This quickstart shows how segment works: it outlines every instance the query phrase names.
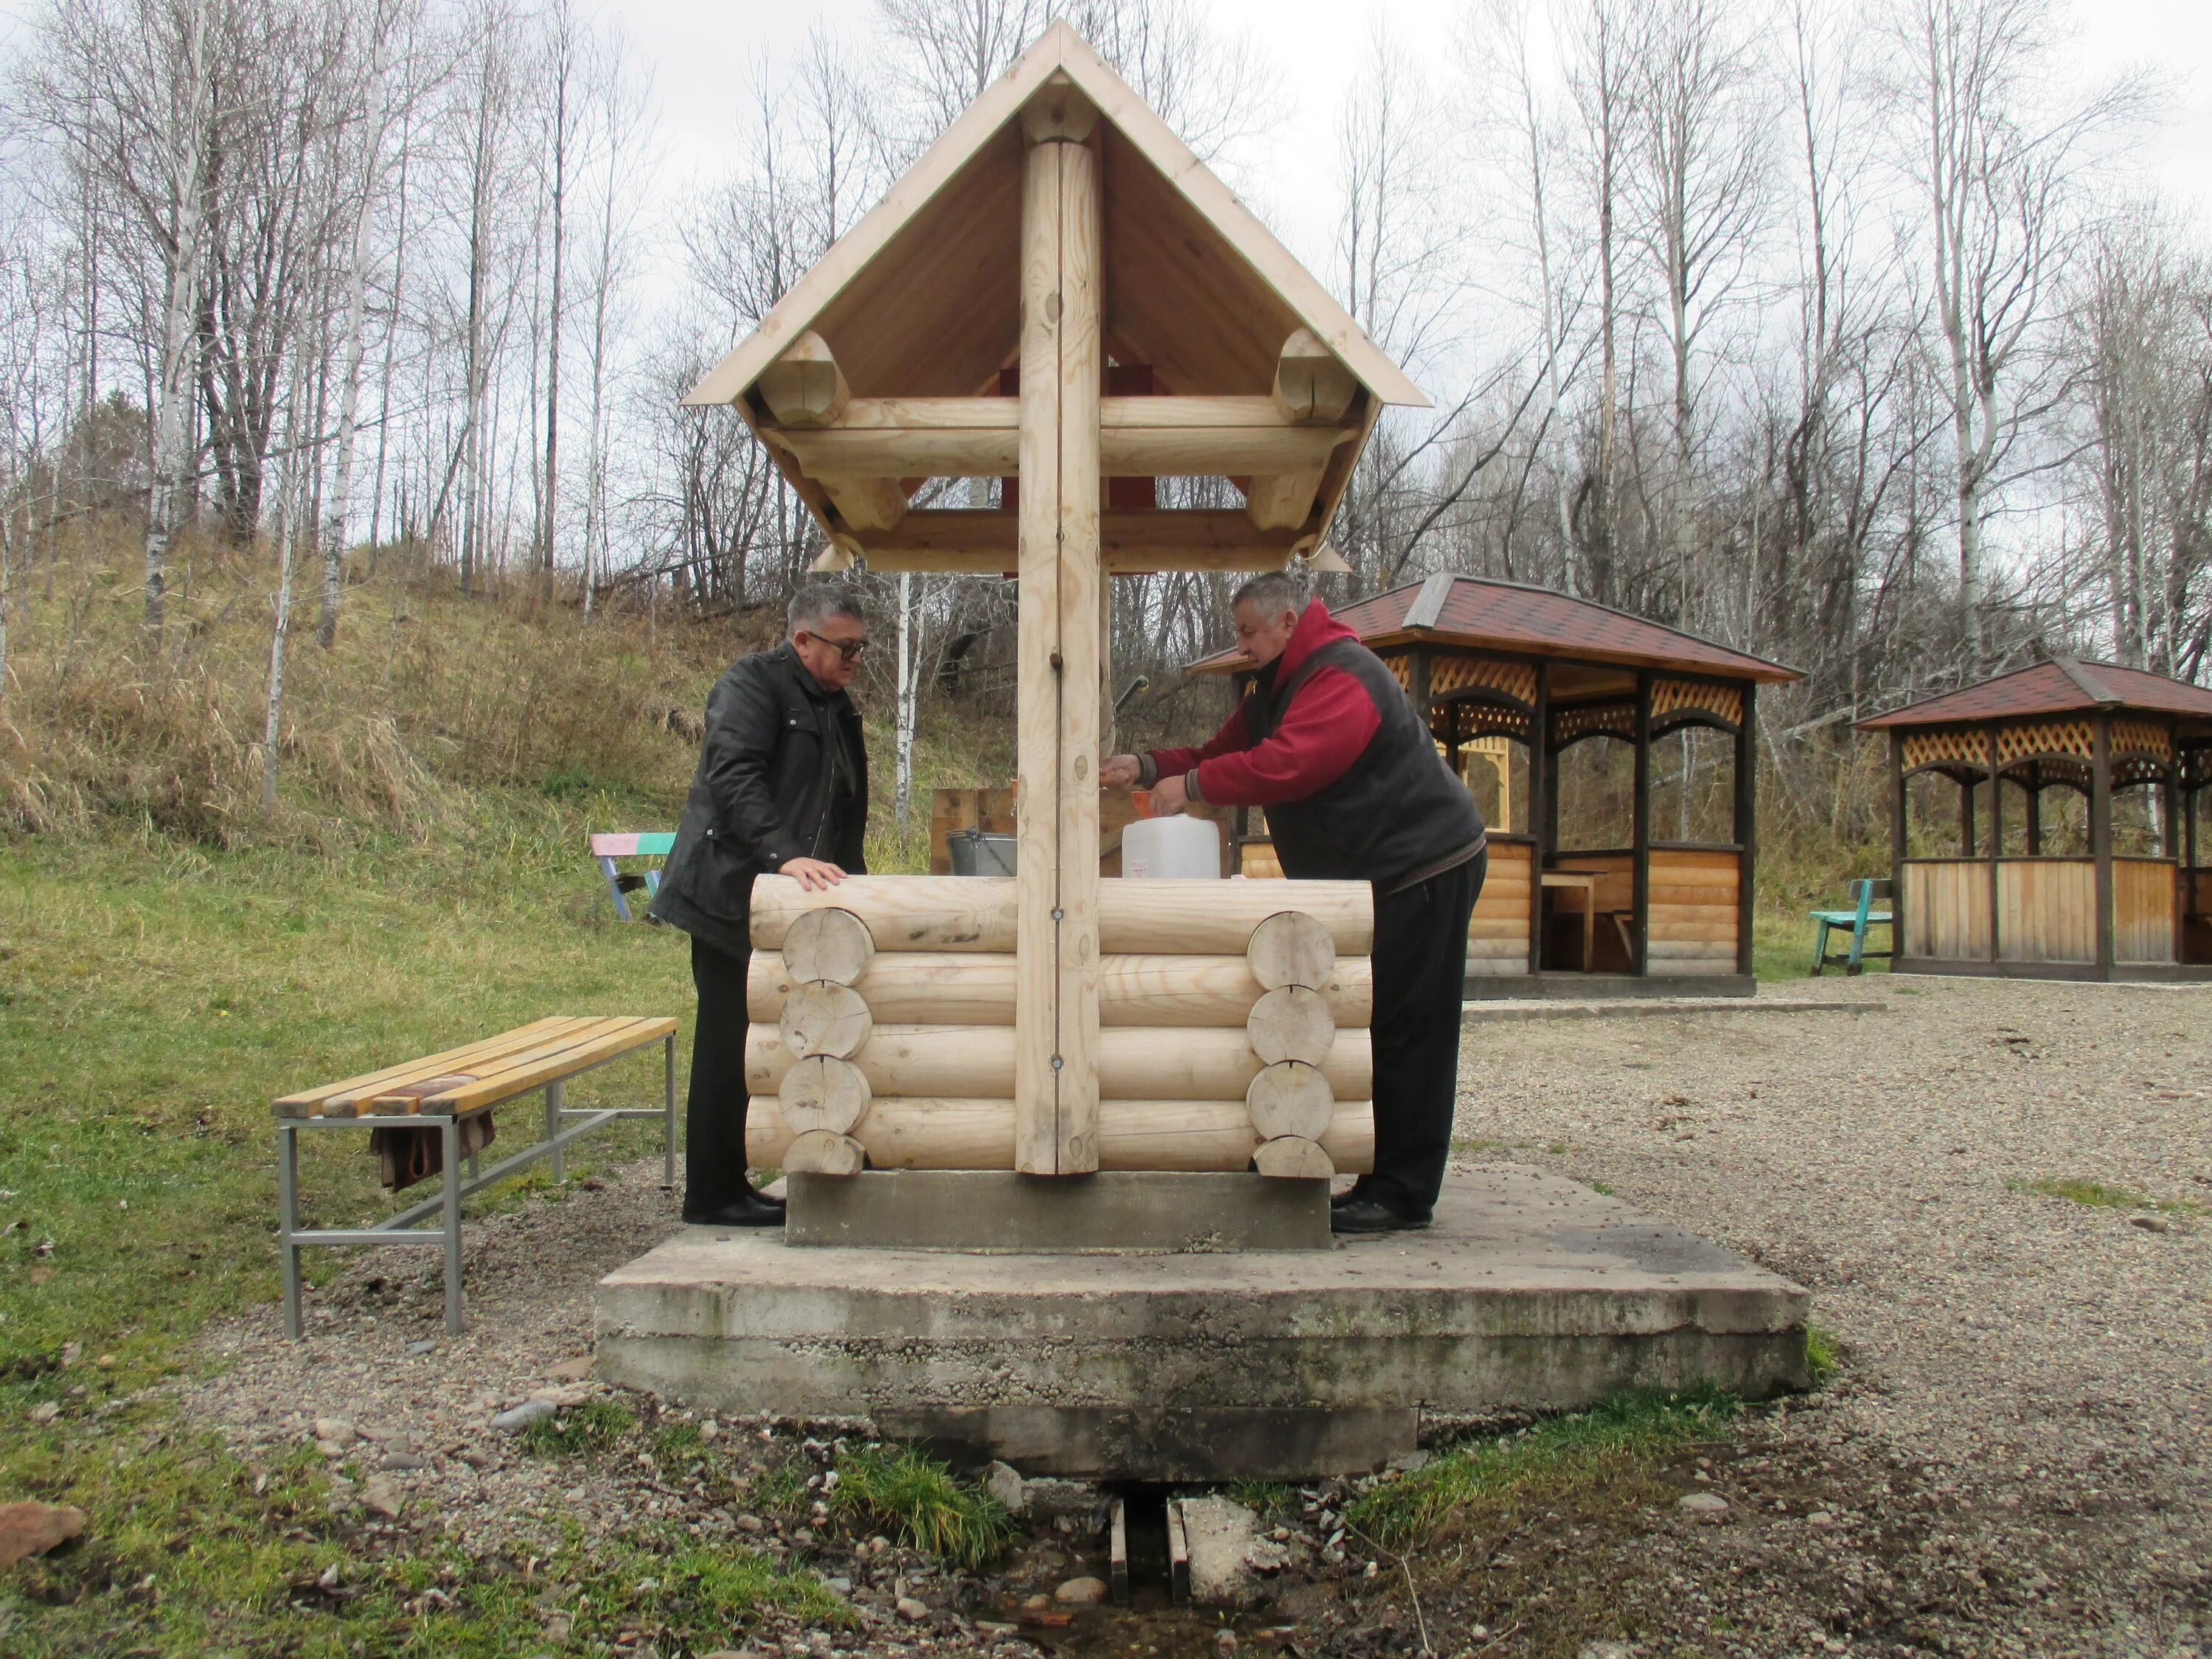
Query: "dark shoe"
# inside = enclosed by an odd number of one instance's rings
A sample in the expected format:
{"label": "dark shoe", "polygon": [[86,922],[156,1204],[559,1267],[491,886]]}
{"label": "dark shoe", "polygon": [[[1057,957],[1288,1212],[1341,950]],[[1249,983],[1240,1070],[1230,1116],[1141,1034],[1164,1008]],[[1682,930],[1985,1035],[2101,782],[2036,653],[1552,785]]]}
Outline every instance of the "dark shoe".
{"label": "dark shoe", "polygon": [[781,1200],[771,1199],[757,1192],[748,1190],[744,1196],[714,1209],[700,1211],[686,1208],[682,1218],[686,1224],[720,1227],[759,1227],[783,1225],[785,1218],[785,1206]]}
{"label": "dark shoe", "polygon": [[1367,1200],[1367,1195],[1361,1184],[1356,1183],[1340,1193],[1332,1194],[1330,1203],[1332,1211],[1340,1210],[1349,1204]]}
{"label": "dark shoe", "polygon": [[1430,1225],[1430,1218],[1408,1217],[1375,1199],[1360,1198],[1332,1210],[1331,1231],[1340,1235],[1367,1235],[1424,1229]]}

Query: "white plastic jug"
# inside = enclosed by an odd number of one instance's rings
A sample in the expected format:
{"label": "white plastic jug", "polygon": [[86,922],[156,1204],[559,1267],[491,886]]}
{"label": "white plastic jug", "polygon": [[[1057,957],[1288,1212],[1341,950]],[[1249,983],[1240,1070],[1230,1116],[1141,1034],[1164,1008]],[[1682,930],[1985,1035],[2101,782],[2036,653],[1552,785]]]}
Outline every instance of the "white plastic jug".
{"label": "white plastic jug", "polygon": [[1123,876],[1133,878],[1219,878],[1221,875],[1220,830],[1216,823],[1179,813],[1165,817],[1135,820],[1124,828],[1121,847]]}

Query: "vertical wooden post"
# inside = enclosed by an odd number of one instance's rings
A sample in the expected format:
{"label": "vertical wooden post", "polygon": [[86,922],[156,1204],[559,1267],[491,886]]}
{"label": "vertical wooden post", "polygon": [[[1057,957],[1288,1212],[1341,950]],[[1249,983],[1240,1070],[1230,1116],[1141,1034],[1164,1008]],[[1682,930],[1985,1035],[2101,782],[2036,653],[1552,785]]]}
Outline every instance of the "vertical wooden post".
{"label": "vertical wooden post", "polygon": [[1907,921],[1905,882],[1907,845],[1907,796],[1903,764],[1903,735],[1893,730],[1889,738],[1892,798],[1891,857],[1892,870],[1892,971],[1905,955]]}
{"label": "vertical wooden post", "polygon": [[1741,715],[1735,744],[1734,837],[1738,845],[1737,972],[1747,976],[1753,972],[1754,884],[1757,856],[1755,803],[1756,740],[1755,683],[1747,682],[1741,686]]}
{"label": "vertical wooden post", "polygon": [[1650,832],[1650,817],[1652,675],[1647,671],[1638,671],[1636,680],[1634,729],[1632,894],[1632,920],[1634,954],[1630,970],[1638,976],[1647,975],[1649,960],[1649,908]]}
{"label": "vertical wooden post", "polygon": [[2002,779],[1997,763],[1998,755],[1996,729],[1993,724],[1984,734],[1991,798],[1990,805],[1990,841],[1987,881],[1990,914],[1986,959],[1994,964],[1999,957],[2000,908],[1999,897],[2001,882],[2000,866],[2003,830],[2002,793]]}
{"label": "vertical wooden post", "polygon": [[2094,721],[2089,831],[2095,874],[2096,933],[2097,962],[2100,977],[2110,979],[2115,958],[2114,889],[2112,842],[2111,715],[2100,712]]}
{"label": "vertical wooden post", "polygon": [[2042,851],[2042,837],[2040,805],[2043,781],[2040,762],[2031,763],[2026,782],[2025,831],[2026,852],[2030,857],[2040,857]]}
{"label": "vertical wooden post", "polygon": [[1409,654],[1407,696],[1416,715],[1425,730],[1431,727],[1431,691],[1432,675],[1431,653],[1426,645],[1415,645]]}
{"label": "vertical wooden post", "polygon": [[1974,795],[1975,785],[1971,780],[1962,778],[1959,780],[1960,836],[1961,840],[1960,856],[1967,860],[1974,857],[1978,845]]}
{"label": "vertical wooden post", "polygon": [[1031,1174],[1071,1174],[1097,1169],[1097,920],[1099,818],[1097,778],[1102,690],[1099,435],[1101,208],[1097,156],[1086,145],[1097,114],[1072,85],[1044,87],[1023,112],[1026,148],[1023,206],[1018,526],[1018,814],[1016,1046],[1016,1169]]}
{"label": "vertical wooden post", "polygon": [[1554,838],[1555,821],[1553,810],[1556,781],[1549,767],[1549,663],[1540,661],[1535,666],[1535,683],[1529,724],[1528,820],[1530,841],[1528,971],[1532,978],[1541,974],[1544,927],[1541,876]]}

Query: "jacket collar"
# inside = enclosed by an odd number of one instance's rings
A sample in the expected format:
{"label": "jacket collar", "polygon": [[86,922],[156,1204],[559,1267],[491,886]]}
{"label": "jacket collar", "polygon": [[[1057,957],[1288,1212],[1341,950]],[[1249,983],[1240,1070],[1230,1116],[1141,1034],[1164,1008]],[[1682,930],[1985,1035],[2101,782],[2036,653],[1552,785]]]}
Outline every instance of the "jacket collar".
{"label": "jacket collar", "polygon": [[1340,640],[1358,640],[1357,633],[1334,617],[1318,597],[1310,599],[1299,618],[1283,653],[1272,663],[1259,671],[1258,678],[1269,691],[1294,672],[1320,647]]}
{"label": "jacket collar", "polygon": [[778,656],[799,687],[809,697],[817,702],[835,702],[835,696],[820,683],[799,656],[793,643],[787,638],[778,647]]}

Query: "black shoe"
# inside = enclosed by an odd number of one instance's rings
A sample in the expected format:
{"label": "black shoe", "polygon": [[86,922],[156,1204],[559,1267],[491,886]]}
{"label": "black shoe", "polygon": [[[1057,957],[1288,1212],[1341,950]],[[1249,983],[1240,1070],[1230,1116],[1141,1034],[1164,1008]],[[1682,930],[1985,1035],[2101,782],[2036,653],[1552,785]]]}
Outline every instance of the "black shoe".
{"label": "black shoe", "polygon": [[1368,1195],[1361,1184],[1357,1183],[1343,1191],[1333,1194],[1330,1201],[1332,1212],[1339,1210],[1352,1203],[1368,1201]]}
{"label": "black shoe", "polygon": [[694,1210],[687,1206],[682,1218],[686,1224],[720,1227],[753,1227],[781,1226],[785,1220],[785,1203],[749,1189],[744,1196],[722,1206],[708,1210]]}
{"label": "black shoe", "polygon": [[1413,1218],[1405,1215],[1375,1199],[1360,1198],[1332,1210],[1331,1232],[1340,1235],[1367,1235],[1424,1229],[1431,1224],[1428,1217]]}

